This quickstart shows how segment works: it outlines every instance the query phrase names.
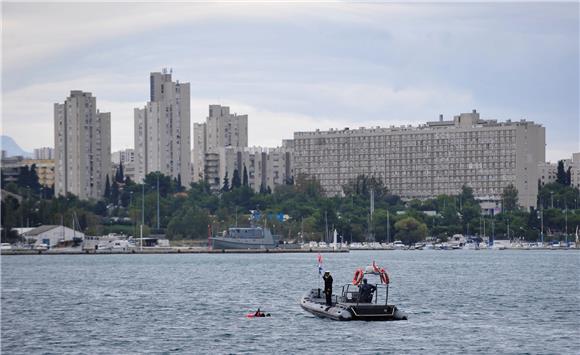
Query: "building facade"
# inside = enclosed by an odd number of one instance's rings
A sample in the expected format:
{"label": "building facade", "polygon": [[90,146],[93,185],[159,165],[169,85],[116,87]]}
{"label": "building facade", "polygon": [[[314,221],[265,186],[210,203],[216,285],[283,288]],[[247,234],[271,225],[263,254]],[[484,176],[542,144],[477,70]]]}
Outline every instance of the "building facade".
{"label": "building facade", "polygon": [[[580,189],[580,153],[573,153],[571,159],[563,159],[563,165],[566,172],[570,169],[570,185]],[[542,162],[538,164],[538,174],[540,185],[543,186],[547,184],[556,182],[557,178],[557,174],[558,162],[554,163],[550,162]]]}
{"label": "building facade", "polygon": [[34,164],[36,173],[38,177],[38,181],[41,186],[49,188],[53,188],[55,181],[55,165],[54,160],[24,159],[20,156],[4,158],[1,161],[1,168],[3,177],[5,183],[15,182],[16,183],[21,173],[21,169],[27,166],[31,168]]}
{"label": "building facade", "polygon": [[213,152],[207,152],[204,163],[205,169],[204,176],[209,185],[212,190],[216,191],[222,188],[224,177],[227,176],[231,187],[233,177],[237,169],[242,184],[245,170],[248,178],[248,186],[256,192],[263,190],[269,190],[273,191],[277,185],[282,185],[287,183],[293,178],[292,159],[292,151],[290,147],[284,145],[281,147],[270,148],[258,147],[222,147]]}
{"label": "building facade", "polygon": [[545,161],[545,128],[533,122],[523,120],[518,122],[507,121],[500,123],[495,120],[482,120],[475,110],[471,113],[463,113],[446,122],[441,115],[439,120],[415,127],[409,126],[382,128],[366,128],[308,132],[295,132],[294,137],[294,174],[306,174],[317,178],[328,195],[342,194],[344,185],[359,175],[378,176],[392,193],[408,199],[416,198],[421,199],[431,198],[441,194],[458,194],[464,184],[472,187],[476,197],[487,200],[500,200],[503,189],[510,183],[518,188],[520,205],[533,208],[536,204],[538,173],[537,164]]}
{"label": "building facade", "polygon": [[50,159],[26,159],[22,161],[22,165],[32,167],[30,166],[34,165],[38,178],[39,184],[44,187],[53,187],[55,183],[55,164],[54,160]]}
{"label": "building facade", "polygon": [[103,197],[106,179],[111,169],[111,138],[110,113],[102,113],[97,110],[96,99],[91,93],[79,91],[71,91],[70,95],[63,104],[54,103],[54,127],[55,147],[54,151],[55,163],[55,195],[64,195],[71,193],[82,199],[99,199]]}
{"label": "building facade", "polygon": [[76,239],[82,241],[85,237],[84,233],[75,230],[68,227],[57,225],[44,225],[26,231],[26,232],[21,235],[31,244],[38,246],[44,243],[49,249],[62,243],[71,242]]}
{"label": "building facade", "polygon": [[54,148],[48,147],[44,147],[40,148],[34,149],[33,158],[36,160],[50,160],[54,159]]}
{"label": "building facade", "polygon": [[240,115],[230,113],[230,109],[228,106],[214,105],[209,105],[209,113],[205,123],[194,123],[194,129],[193,168],[193,182],[204,181],[205,168],[204,164],[206,153],[211,152],[217,152],[220,148],[229,147],[243,148],[248,147],[248,115]]}
{"label": "building facade", "polygon": [[134,147],[135,177],[140,183],[148,173],[159,172],[170,177],[181,180],[182,185],[188,187],[191,180],[191,148],[190,119],[190,84],[172,80],[172,74],[164,70],[160,72],[150,73],[150,100],[144,108],[134,108]]}
{"label": "building facade", "polygon": [[217,191],[223,187],[223,182],[226,175],[231,185],[236,169],[243,183],[245,169],[248,180],[248,186],[257,192],[269,189],[273,191],[276,185],[287,183],[293,177],[291,141],[284,142],[283,146],[274,148],[256,147],[248,147],[248,115],[231,114],[229,106],[210,105],[208,116],[205,123],[194,123],[194,132],[193,168],[194,182],[204,181],[208,183],[213,191]]}
{"label": "building facade", "polygon": [[126,164],[134,162],[134,149],[125,149],[123,150],[117,151],[112,153],[111,156],[111,160],[113,164],[117,164],[117,165],[121,163],[125,165]]}
{"label": "building facade", "polygon": [[580,190],[580,152],[577,153],[573,153],[572,159],[571,172],[571,186],[575,187]]}

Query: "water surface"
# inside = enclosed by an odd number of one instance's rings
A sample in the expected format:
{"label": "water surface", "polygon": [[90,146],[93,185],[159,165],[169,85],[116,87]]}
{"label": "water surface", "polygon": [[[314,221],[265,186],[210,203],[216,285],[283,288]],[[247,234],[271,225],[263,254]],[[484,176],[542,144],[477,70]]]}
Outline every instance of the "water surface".
{"label": "water surface", "polygon": [[[198,254],[144,255],[57,255],[1,256],[2,294],[1,349],[3,354],[66,353],[112,354],[155,353],[413,353],[578,353],[580,346],[580,252],[571,251],[359,251],[346,254],[323,254],[324,266],[333,273],[335,285],[351,281],[355,267],[367,265],[374,259],[388,270],[391,278],[390,301],[409,314],[409,320],[398,322],[339,322],[316,318],[300,309],[297,301],[306,290],[318,286],[316,254],[239,254],[217,255]],[[243,315],[259,306],[272,313],[272,318],[246,319]]]}

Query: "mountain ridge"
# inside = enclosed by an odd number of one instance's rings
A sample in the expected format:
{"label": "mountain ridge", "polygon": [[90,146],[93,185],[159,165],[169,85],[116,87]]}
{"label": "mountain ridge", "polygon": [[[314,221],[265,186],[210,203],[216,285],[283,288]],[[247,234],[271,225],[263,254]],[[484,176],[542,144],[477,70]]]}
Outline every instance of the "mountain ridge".
{"label": "mountain ridge", "polygon": [[27,158],[31,158],[34,154],[26,151],[19,146],[14,139],[9,136],[5,135],[0,135],[0,144],[1,150],[6,151],[6,157],[15,156],[22,156]]}

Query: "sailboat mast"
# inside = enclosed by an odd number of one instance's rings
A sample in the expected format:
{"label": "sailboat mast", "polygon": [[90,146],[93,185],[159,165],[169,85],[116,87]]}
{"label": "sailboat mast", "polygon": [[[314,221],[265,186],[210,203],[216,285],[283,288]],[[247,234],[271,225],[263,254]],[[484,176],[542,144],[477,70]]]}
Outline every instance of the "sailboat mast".
{"label": "sailboat mast", "polygon": [[390,241],[390,224],[389,211],[387,208],[387,243],[391,242]]}

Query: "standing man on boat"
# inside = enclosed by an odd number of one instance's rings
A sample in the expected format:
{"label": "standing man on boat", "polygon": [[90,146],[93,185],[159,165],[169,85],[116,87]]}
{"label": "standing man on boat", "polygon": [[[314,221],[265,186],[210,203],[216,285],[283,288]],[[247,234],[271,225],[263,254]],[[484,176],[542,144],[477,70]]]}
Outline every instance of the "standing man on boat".
{"label": "standing man on boat", "polygon": [[331,299],[332,293],[332,289],[333,279],[329,271],[325,271],[323,278],[324,282],[324,292],[326,296],[326,305],[331,307],[332,303]]}

